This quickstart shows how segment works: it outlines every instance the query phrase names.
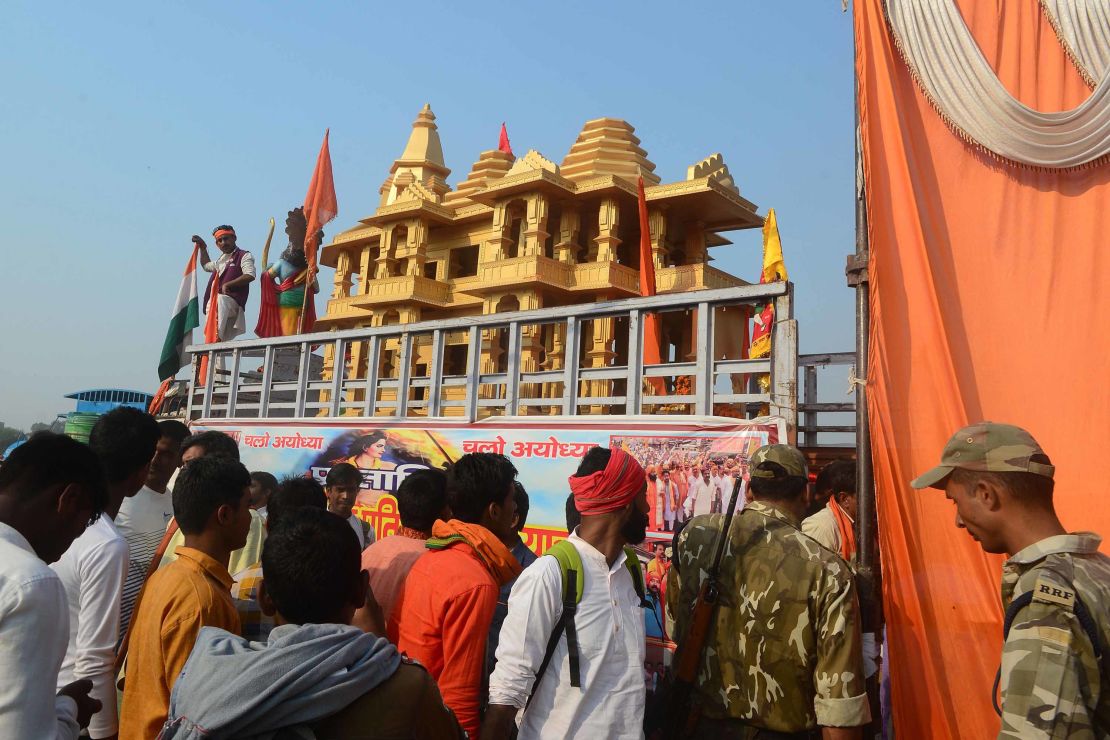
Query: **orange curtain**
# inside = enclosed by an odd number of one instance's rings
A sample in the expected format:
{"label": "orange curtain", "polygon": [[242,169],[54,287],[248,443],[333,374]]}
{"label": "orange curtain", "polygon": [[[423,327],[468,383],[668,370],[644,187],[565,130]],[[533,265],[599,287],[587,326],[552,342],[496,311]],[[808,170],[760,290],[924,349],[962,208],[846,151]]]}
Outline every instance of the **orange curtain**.
{"label": "orange curtain", "polygon": [[[1101,459],[1110,447],[1110,340],[1110,166],[1063,172],[1026,170],[983,154],[953,134],[915,85],[886,28],[881,0],[855,2],[859,96],[870,234],[871,346],[868,382],[895,723],[900,738],[993,737],[999,729],[989,694],[1000,654],[1002,612],[998,587],[1001,556],[987,556],[954,522],[954,510],[939,491],[912,492],[906,481],[935,463],[949,434],[967,422],[988,419],[1023,425],[1041,442],[1057,467],[1057,508],[1067,528],[1110,532],[1110,508],[1106,507]],[[1006,87],[1025,104],[1046,111],[1073,108],[1090,94],[1034,0],[955,0],[976,41]]]}

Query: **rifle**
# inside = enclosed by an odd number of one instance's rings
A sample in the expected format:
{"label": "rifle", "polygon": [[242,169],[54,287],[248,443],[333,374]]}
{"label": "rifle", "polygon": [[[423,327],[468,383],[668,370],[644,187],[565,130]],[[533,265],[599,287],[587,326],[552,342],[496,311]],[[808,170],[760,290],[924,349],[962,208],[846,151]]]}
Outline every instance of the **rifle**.
{"label": "rifle", "polygon": [[718,605],[719,591],[719,572],[725,546],[739,496],[746,486],[746,481],[739,477],[734,485],[722,528],[718,534],[712,562],[693,607],[690,625],[683,641],[677,648],[675,658],[676,670],[664,725],[664,738],[686,738],[691,736],[700,718],[700,704],[693,699],[693,690],[697,672],[705,647],[706,638]]}

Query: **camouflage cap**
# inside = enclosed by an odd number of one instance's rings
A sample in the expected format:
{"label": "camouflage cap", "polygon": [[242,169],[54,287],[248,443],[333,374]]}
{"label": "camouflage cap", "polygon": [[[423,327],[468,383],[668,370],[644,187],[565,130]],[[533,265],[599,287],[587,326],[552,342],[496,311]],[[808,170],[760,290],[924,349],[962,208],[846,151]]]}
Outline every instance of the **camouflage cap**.
{"label": "camouflage cap", "polygon": [[771,479],[776,477],[776,471],[768,466],[761,466],[765,462],[773,462],[785,469],[788,476],[808,478],[808,467],[804,456],[798,449],[790,445],[782,444],[773,444],[758,448],[752,456],[750,461],[751,477]]}
{"label": "camouflage cap", "polygon": [[985,472],[1027,472],[1050,478],[1054,477],[1054,466],[1033,461],[1032,456],[1045,454],[1037,442],[1027,431],[1016,426],[985,421],[961,429],[952,436],[943,450],[940,464],[911,481],[910,485],[916,489],[930,487],[943,489],[946,480],[955,468]]}

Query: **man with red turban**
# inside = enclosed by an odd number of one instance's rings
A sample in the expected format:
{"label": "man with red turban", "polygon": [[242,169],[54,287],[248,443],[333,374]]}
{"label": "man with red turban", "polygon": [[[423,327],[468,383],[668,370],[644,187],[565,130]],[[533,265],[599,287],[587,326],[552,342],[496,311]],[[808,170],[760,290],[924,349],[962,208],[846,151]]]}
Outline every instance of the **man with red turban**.
{"label": "man with red turban", "polygon": [[[631,571],[640,569],[638,558],[632,563],[627,545],[643,543],[648,525],[647,481],[645,471],[632,456],[620,449],[594,448],[587,453],[569,484],[582,522],[567,538],[581,562],[582,588],[571,625],[563,631],[545,663],[549,639],[563,616],[562,567],[556,557],[543,556],[522,572],[512,590],[498,648],[496,668],[490,679],[489,705],[481,736],[484,740],[509,738],[518,712],[524,709],[518,736],[522,740],[552,737],[611,738],[621,740],[639,740],[643,737],[645,634],[641,600]],[[577,663],[572,664],[568,638],[575,642]]]}

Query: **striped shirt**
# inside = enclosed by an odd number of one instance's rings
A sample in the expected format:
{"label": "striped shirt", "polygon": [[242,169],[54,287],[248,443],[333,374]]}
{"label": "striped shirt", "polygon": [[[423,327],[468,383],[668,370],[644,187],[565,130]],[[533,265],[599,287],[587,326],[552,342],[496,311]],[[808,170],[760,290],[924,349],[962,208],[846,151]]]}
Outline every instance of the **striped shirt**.
{"label": "striped shirt", "polygon": [[257,563],[234,575],[234,583],[231,589],[231,596],[239,615],[242,628],[242,636],[250,641],[266,642],[270,632],[274,626],[274,618],[263,613],[257,600],[258,590],[263,578],[261,562]]}
{"label": "striped shirt", "polygon": [[173,515],[172,498],[169,488],[165,493],[158,493],[145,485],[136,495],[125,499],[115,520],[116,528],[126,541],[129,549],[128,568],[122,594],[119,636],[121,640],[126,632],[137,597],[144,584],[147,571],[168,524]]}

